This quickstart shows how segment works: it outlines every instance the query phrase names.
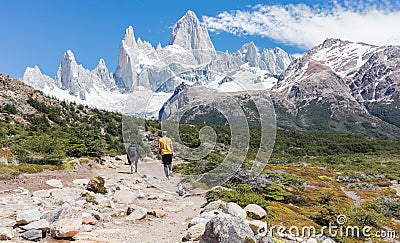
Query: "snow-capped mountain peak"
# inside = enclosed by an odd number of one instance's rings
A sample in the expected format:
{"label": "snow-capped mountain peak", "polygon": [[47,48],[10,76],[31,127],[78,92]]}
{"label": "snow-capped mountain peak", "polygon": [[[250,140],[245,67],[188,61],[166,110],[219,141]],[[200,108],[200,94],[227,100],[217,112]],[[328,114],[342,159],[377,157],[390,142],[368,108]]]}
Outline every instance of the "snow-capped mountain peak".
{"label": "snow-capped mountain peak", "polygon": [[122,45],[126,45],[125,46],[133,49],[137,49],[137,42],[135,41],[134,30],[132,26],[127,26],[129,27],[125,30],[125,34],[124,37],[122,41]]}
{"label": "snow-capped mountain peak", "polygon": [[213,44],[209,36],[206,26],[201,24],[197,17],[193,11],[189,10],[173,27],[169,43],[169,45],[177,45],[187,50],[193,50],[194,56],[199,64],[203,64],[210,61],[216,57],[216,52]]}
{"label": "snow-capped mountain peak", "polygon": [[[134,92],[137,97],[142,97],[157,93],[160,103],[151,106],[160,108],[178,84],[184,82],[189,85],[202,85],[228,92],[234,92],[232,80],[242,82],[246,88],[263,89],[268,88],[276,82],[276,76],[280,74],[293,58],[285,52],[276,50],[259,53],[259,49],[253,42],[245,45],[236,53],[217,54],[209,35],[206,26],[202,25],[194,12],[189,10],[173,27],[169,44],[163,48],[159,42],[156,48],[149,42],[140,38],[135,38],[133,26],[128,26],[123,34],[118,53],[118,64],[113,75],[108,69],[104,59],[100,59],[97,66],[92,70],[86,69],[77,62],[78,57],[71,50],[67,50],[61,58],[61,63],[54,79],[42,74],[37,67],[27,69],[22,79],[26,83],[51,95],[55,95],[60,98],[120,112],[124,112],[124,100],[130,91]],[[142,115],[147,111],[136,111]]]}

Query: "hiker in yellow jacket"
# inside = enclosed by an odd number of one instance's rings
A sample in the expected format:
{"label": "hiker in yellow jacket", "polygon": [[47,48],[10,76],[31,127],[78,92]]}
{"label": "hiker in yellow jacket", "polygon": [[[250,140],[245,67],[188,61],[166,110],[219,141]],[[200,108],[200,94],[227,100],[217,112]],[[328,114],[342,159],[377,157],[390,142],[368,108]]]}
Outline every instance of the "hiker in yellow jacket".
{"label": "hiker in yellow jacket", "polygon": [[172,173],[172,166],[173,148],[172,141],[171,139],[167,137],[167,133],[168,132],[164,131],[162,132],[162,136],[163,137],[158,140],[158,154],[161,154],[162,158],[162,162],[164,169],[165,174],[168,180]]}

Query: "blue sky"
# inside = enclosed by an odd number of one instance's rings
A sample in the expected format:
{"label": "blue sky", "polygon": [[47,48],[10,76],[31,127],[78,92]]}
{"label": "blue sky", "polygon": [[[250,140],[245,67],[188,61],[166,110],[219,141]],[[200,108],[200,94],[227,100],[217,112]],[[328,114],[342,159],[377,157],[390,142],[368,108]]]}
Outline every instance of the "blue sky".
{"label": "blue sky", "polygon": [[209,0],[144,1],[140,0],[37,0],[1,0],[2,12],[0,16],[0,72],[19,78],[27,66],[38,65],[44,73],[54,77],[63,54],[68,48],[73,51],[78,62],[91,69],[97,65],[99,58],[104,58],[109,69],[113,72],[117,64],[118,48],[126,27],[130,25],[134,27],[136,36],[155,45],[159,42],[164,46],[168,43],[172,25],[190,9],[194,11],[202,22],[208,26],[211,38],[217,50],[222,51],[228,50],[232,52],[240,48],[246,42],[254,41],[259,48],[272,48],[278,46],[290,53],[303,53],[329,36],[381,45],[388,44],[400,44],[400,6],[399,1],[351,1],[347,2],[301,1]]}

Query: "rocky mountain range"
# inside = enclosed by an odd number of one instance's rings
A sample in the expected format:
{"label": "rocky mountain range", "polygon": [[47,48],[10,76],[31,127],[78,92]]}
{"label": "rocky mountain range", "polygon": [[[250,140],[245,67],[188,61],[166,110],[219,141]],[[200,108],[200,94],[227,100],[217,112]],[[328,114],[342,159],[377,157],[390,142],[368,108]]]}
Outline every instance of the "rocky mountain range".
{"label": "rocky mountain range", "polygon": [[[399,46],[377,46],[334,39],[327,39],[324,43],[312,49],[302,57],[295,60],[289,65],[279,77],[276,85],[272,87],[270,91],[259,91],[251,96],[247,96],[248,105],[245,106],[246,117],[253,119],[258,118],[249,114],[256,113],[257,109],[251,101],[258,100],[265,96],[271,96],[277,117],[278,126],[290,129],[353,132],[368,134],[374,136],[400,137],[399,106],[399,77],[400,57]],[[189,86],[179,90],[166,103],[160,113],[160,118],[166,119],[172,110],[178,110],[187,105],[193,105],[189,120],[200,120],[199,116],[211,113],[215,122],[216,111],[211,108],[203,108],[201,113],[193,100],[187,97],[191,94]],[[238,92],[237,97],[243,96],[242,92]],[[225,120],[220,113],[222,124]]]}
{"label": "rocky mountain range", "polygon": [[[241,49],[233,53],[218,53],[215,49],[205,26],[201,24],[194,12],[188,11],[173,27],[168,46],[163,47],[159,43],[155,49],[149,42],[135,38],[133,27],[129,26],[126,30],[120,45],[118,55],[118,65],[114,73],[109,72],[104,60],[100,60],[98,66],[92,70],[88,70],[77,62],[71,50],[65,52],[55,78],[43,74],[37,66],[27,68],[21,80],[47,94],[63,100],[67,100],[115,111],[138,114],[157,114],[162,105],[172,94],[177,86],[183,82],[190,85],[201,85],[224,91],[233,91],[244,90],[236,83],[229,83],[233,80],[240,80],[241,84],[247,88],[261,90],[273,86],[276,82],[278,77],[294,58],[279,48],[269,50],[265,49],[260,53],[254,43],[245,44]],[[158,99],[146,107],[151,110],[144,110],[143,106],[125,109],[126,100],[130,97],[142,97],[144,101],[138,103],[149,103],[149,97],[156,95]]]}

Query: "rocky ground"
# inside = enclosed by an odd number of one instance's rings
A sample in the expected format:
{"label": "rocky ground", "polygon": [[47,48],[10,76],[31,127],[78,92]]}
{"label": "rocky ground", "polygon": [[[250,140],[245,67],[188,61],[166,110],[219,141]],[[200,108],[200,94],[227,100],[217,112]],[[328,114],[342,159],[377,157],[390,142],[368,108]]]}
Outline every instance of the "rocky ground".
{"label": "rocky ground", "polygon": [[[184,235],[189,221],[198,215],[205,202],[204,195],[179,196],[176,192],[179,175],[175,175],[168,181],[164,179],[160,162],[149,159],[145,162],[140,163],[139,174],[130,174],[125,156],[115,158],[105,158],[102,165],[92,162],[74,171],[47,171],[35,174],[22,175],[15,179],[0,182],[0,239],[6,239],[10,242],[24,242],[28,239],[46,242],[69,242],[60,238],[72,239],[76,242],[153,242],[157,240],[164,242],[180,242]],[[105,186],[108,192],[104,195],[85,190],[88,180],[95,176],[102,176],[105,180]],[[161,190],[153,185],[159,183],[165,189]]]}
{"label": "rocky ground", "polygon": [[[270,243],[276,242],[276,237],[282,240],[277,242],[334,243],[332,239],[324,237],[316,238],[299,238],[288,234],[276,232],[273,236],[266,223],[261,220],[268,214],[265,210],[256,204],[250,204],[243,208],[232,202],[228,203],[219,200],[207,204],[201,191],[182,188],[178,185],[183,178],[178,173],[168,180],[164,176],[162,166],[159,161],[147,158],[140,162],[139,173],[131,174],[125,157],[103,158],[101,164],[91,161],[84,165],[78,165],[73,171],[45,171],[37,174],[21,175],[15,179],[1,182],[0,201],[0,240],[7,242],[68,242],[73,241],[78,243],[115,242],[166,242],[180,242],[184,241],[206,243],[220,242],[225,243],[245,242]],[[90,184],[101,184],[101,179],[92,179],[99,176],[105,179],[104,186],[108,193],[94,193]]]}

